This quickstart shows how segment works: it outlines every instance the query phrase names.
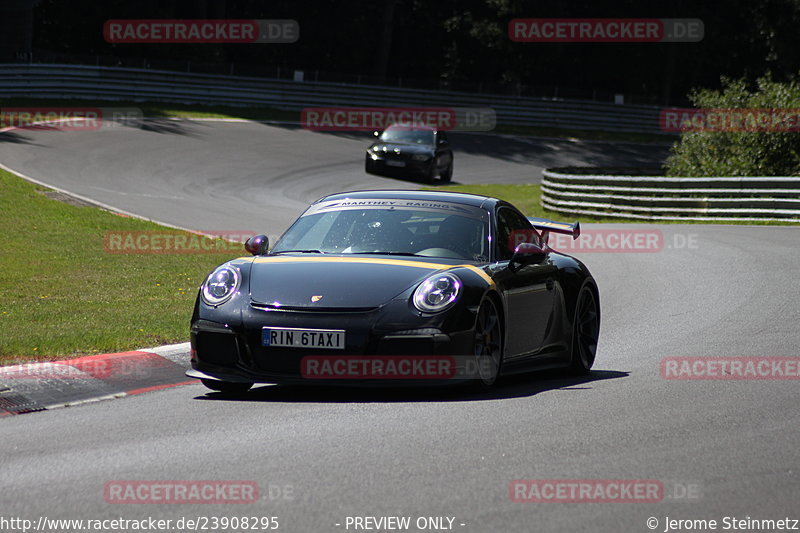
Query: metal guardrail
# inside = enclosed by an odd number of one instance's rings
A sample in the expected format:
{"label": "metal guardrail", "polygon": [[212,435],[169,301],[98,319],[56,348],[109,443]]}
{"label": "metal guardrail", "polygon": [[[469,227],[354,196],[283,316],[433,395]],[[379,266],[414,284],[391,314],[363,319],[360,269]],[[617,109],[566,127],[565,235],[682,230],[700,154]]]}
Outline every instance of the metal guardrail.
{"label": "metal guardrail", "polygon": [[544,208],[566,214],[581,214],[640,220],[752,221],[765,221],[800,222],[800,177],[678,177],[575,174],[548,169],[543,172],[541,188],[541,203]]}
{"label": "metal guardrail", "polygon": [[585,100],[569,100],[532,98],[447,91],[430,91],[405,88],[299,81],[111,67],[44,64],[0,64],[0,97],[34,97],[167,102],[196,104],[244,106],[266,106],[289,110],[299,110],[307,107],[330,106],[401,107],[408,106],[489,107],[494,108],[498,124],[570,129],[657,134],[664,134],[659,127],[659,107],[653,106],[605,103]]}

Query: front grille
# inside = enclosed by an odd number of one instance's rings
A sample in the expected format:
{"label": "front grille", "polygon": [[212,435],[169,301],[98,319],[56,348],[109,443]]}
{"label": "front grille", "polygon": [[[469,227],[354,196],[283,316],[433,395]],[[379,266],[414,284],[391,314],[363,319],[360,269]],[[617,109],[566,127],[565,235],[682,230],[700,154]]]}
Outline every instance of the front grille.
{"label": "front grille", "polygon": [[196,343],[197,357],[200,362],[218,366],[231,367],[235,367],[238,359],[238,346],[236,336],[232,334],[218,333],[201,331],[197,333]]}
{"label": "front grille", "polygon": [[365,313],[377,310],[379,307],[372,307],[358,308],[354,307],[346,308],[316,307],[281,306],[279,307],[274,305],[251,302],[250,306],[255,309],[266,312],[309,313],[324,313],[335,314],[360,313]]}

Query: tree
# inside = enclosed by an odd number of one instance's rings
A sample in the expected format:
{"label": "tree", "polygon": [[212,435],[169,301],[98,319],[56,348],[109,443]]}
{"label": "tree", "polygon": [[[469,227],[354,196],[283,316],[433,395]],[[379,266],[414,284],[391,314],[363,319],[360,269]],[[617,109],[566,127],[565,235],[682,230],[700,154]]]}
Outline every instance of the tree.
{"label": "tree", "polygon": [[[700,131],[684,132],[674,146],[666,164],[667,174],[675,176],[781,176],[800,175],[800,84],[794,81],[785,83],[774,82],[769,76],[758,79],[756,89],[751,91],[744,79],[734,81],[722,78],[723,90],[696,90],[690,96],[696,107],[725,120],[730,120],[729,126],[713,126],[709,129],[723,129],[732,131]],[[706,129],[714,122],[706,118]],[[742,110],[741,115],[729,110]]]}

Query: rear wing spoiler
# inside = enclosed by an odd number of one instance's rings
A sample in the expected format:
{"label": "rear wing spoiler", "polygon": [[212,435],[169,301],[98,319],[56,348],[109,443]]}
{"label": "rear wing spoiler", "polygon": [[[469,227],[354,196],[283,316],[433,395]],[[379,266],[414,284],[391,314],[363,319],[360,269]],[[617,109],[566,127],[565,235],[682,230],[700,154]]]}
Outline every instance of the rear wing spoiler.
{"label": "rear wing spoiler", "polygon": [[536,230],[540,232],[544,243],[548,242],[549,233],[552,232],[571,235],[574,240],[578,238],[580,234],[580,225],[577,221],[572,224],[553,221],[548,219],[532,217],[528,217],[528,219]]}

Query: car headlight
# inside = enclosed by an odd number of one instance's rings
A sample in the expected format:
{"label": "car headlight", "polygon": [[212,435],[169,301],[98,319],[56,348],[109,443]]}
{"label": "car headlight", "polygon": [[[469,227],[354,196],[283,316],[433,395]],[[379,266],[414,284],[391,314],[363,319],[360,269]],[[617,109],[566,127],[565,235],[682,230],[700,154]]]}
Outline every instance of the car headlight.
{"label": "car headlight", "polygon": [[210,274],[203,284],[201,290],[202,299],[209,305],[216,306],[221,304],[231,298],[234,293],[238,290],[240,283],[240,275],[238,269],[230,265],[223,265]]}
{"label": "car headlight", "polygon": [[422,283],[416,289],[413,296],[413,301],[416,308],[422,312],[431,313],[435,313],[443,311],[453,305],[460,295],[462,283],[459,278],[452,274],[446,273],[440,273],[429,277]]}
{"label": "car headlight", "polygon": [[413,160],[418,161],[425,161],[430,160],[431,156],[427,154],[414,154],[412,157]]}

